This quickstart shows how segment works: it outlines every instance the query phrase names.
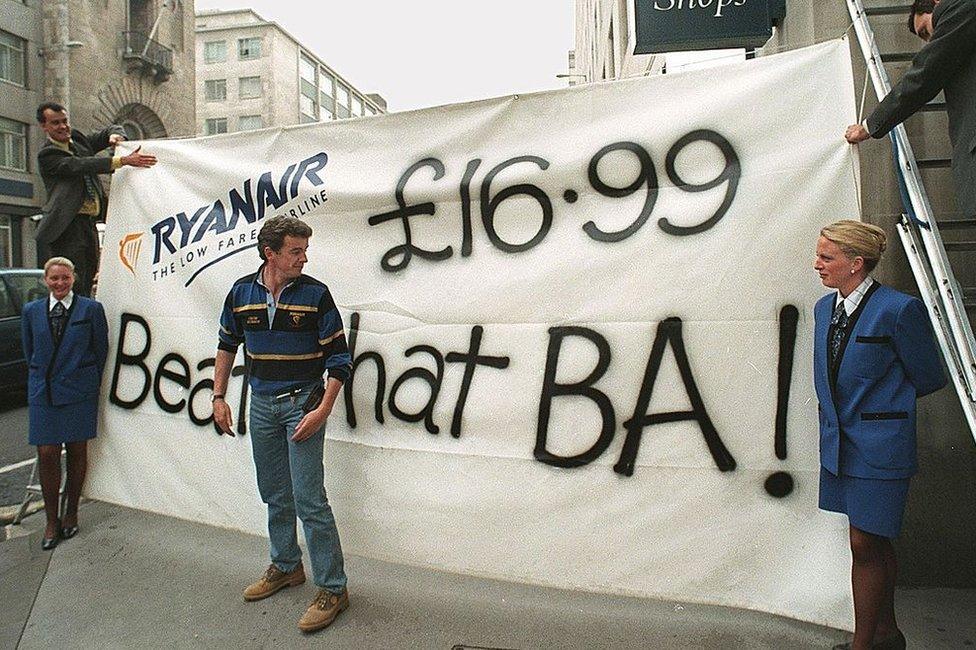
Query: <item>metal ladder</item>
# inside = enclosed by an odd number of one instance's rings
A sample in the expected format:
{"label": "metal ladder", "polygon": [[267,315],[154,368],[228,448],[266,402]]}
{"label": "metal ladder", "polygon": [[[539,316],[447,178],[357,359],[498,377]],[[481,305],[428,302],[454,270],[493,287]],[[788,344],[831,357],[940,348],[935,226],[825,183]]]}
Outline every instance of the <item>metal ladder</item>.
{"label": "metal ladder", "polygon": [[[949,158],[916,159],[903,125],[898,125],[890,134],[905,212],[898,226],[898,231],[948,367],[971,433],[976,441],[976,341],[967,315],[963,292],[955,278],[947,254],[947,250],[976,250],[976,242],[943,243],[939,228],[970,228],[976,225],[976,219],[959,219],[937,222],[921,177],[921,170],[949,168]],[[889,93],[891,85],[884,63],[910,61],[915,52],[897,52],[881,54],[868,17],[901,14],[907,19],[911,3],[864,7],[862,0],[846,0],[861,51],[876,94],[880,100]],[[934,101],[923,108],[924,112],[945,111],[945,103]]]}

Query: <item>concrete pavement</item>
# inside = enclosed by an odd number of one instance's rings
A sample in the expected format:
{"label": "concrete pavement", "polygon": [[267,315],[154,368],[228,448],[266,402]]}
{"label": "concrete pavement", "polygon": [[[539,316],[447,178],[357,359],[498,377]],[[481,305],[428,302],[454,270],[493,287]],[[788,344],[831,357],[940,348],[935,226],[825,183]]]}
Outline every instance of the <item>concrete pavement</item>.
{"label": "concrete pavement", "polygon": [[[296,621],[316,591],[310,582],[255,603],[243,603],[240,589],[260,574],[267,562],[265,539],[97,502],[82,505],[80,534],[48,554],[38,549],[42,515],[29,516],[22,526],[6,528],[13,536],[0,544],[0,648],[78,647],[83,648],[230,648],[302,647],[320,645],[344,648],[828,648],[847,637],[843,632],[750,611],[566,591],[444,573],[350,556],[347,560],[352,606],[328,629],[308,637],[297,630]],[[966,648],[976,643],[976,590],[926,590],[901,590],[898,611],[911,648]]]}

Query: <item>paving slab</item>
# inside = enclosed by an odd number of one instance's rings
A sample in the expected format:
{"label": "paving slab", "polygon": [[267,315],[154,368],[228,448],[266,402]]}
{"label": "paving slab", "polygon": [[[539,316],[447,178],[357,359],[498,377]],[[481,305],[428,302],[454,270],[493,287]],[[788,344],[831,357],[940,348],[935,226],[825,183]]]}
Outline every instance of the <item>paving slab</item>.
{"label": "paving slab", "polygon": [[32,609],[35,599],[46,573],[51,554],[40,549],[40,536],[29,528],[8,525],[0,529],[0,648],[12,648],[16,647]]}
{"label": "paving slab", "polygon": [[[242,602],[241,588],[259,576],[267,564],[266,539],[98,502],[82,505],[82,532],[53,551],[23,627],[19,648],[77,647],[82,648],[232,648],[308,647],[325,644],[337,648],[731,648],[828,648],[847,637],[844,632],[752,611],[554,589],[440,572],[352,556],[347,557],[351,606],[329,629],[307,636],[295,624],[316,591],[311,581],[254,604]],[[899,595],[905,632],[917,647],[963,647],[974,638],[967,630],[976,612],[976,590],[909,590]],[[28,550],[0,543],[4,583]],[[42,526],[40,515],[25,519],[26,528]],[[27,579],[20,596],[25,602],[30,590]],[[0,647],[8,647],[9,636],[0,638]],[[39,545],[36,531],[30,541]]]}

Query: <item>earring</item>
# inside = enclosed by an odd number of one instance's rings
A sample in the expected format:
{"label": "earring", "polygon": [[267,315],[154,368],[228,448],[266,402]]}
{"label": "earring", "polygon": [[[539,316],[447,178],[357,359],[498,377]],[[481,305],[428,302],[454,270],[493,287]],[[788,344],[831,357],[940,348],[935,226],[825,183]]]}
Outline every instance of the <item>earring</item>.
{"label": "earring", "polygon": [[850,269],[852,270],[850,271],[852,275],[855,273],[854,269]]}

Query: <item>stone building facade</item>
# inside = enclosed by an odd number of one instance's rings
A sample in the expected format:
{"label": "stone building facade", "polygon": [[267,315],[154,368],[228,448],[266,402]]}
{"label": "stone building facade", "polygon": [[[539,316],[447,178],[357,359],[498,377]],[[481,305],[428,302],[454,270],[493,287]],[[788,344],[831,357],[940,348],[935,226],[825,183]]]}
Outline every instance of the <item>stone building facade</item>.
{"label": "stone building facade", "polygon": [[32,266],[36,258],[32,235],[34,226],[30,217],[38,213],[43,202],[43,186],[36,169],[37,131],[34,114],[43,94],[43,65],[39,55],[43,46],[40,4],[36,1],[0,0],[0,267]]}
{"label": "stone building facade", "polygon": [[56,101],[68,107],[73,127],[88,133],[114,123],[123,125],[130,139],[150,139],[193,136],[195,75],[193,30],[194,0],[0,0],[0,134],[3,156],[0,160],[0,265],[33,266],[39,261],[32,236],[37,223],[27,217],[38,214],[45,200],[43,185],[36,169],[36,153],[46,138],[36,123],[35,108],[41,101]]}
{"label": "stone building facade", "polygon": [[575,0],[575,47],[570,59],[570,84],[609,80],[660,73],[665,63],[663,56],[633,54],[634,46],[628,25],[633,7],[633,0]]}

